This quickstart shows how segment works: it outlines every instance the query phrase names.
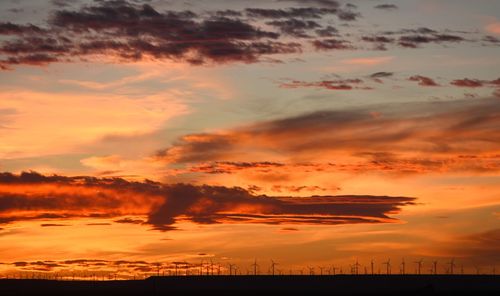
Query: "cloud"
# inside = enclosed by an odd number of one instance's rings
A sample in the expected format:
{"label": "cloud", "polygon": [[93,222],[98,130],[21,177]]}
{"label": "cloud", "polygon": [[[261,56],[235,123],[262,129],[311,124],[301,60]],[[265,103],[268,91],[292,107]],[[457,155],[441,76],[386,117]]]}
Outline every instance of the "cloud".
{"label": "cloud", "polygon": [[391,77],[395,74],[392,72],[378,72],[371,74],[370,77],[373,78],[386,78]]}
{"label": "cloud", "polygon": [[70,226],[72,225],[66,224],[50,223],[43,223],[39,225],[42,227],[57,227]]}
{"label": "cloud", "polygon": [[354,48],[349,41],[345,40],[335,39],[323,39],[319,40],[319,39],[311,42],[314,48],[319,51],[332,50],[341,50],[354,49]]}
{"label": "cloud", "polygon": [[[17,25],[9,23],[1,23],[0,30],[3,34],[17,35],[18,39],[2,41],[0,52],[8,56],[0,63],[4,69],[10,65],[25,64],[45,64],[57,61],[73,61],[78,58],[106,55],[114,56],[119,59],[132,61],[146,58],[180,60],[193,64],[239,62],[252,63],[257,61],[261,55],[300,52],[300,44],[292,42],[287,43],[276,41],[280,36],[278,33],[264,30],[242,20],[223,16],[214,16],[203,18],[191,11],[171,11],[159,12],[148,4],[138,5],[123,1],[94,2],[94,4],[76,10],[63,9],[55,11],[48,24],[49,28],[44,30],[32,25]],[[308,8],[289,11],[292,15],[304,13]],[[321,14],[323,10],[319,8],[312,8],[311,14]]]}
{"label": "cloud", "polygon": [[406,48],[418,48],[423,44],[430,44],[434,43],[438,44],[463,42],[467,41],[471,41],[457,34],[463,33],[465,32],[458,32],[447,30],[439,32],[439,31],[425,27],[418,27],[420,28],[402,29],[395,31],[385,31],[363,36],[361,38],[362,41],[376,44],[375,50],[386,50],[386,45],[396,43],[400,46]]}
{"label": "cloud", "polygon": [[374,6],[374,8],[384,10],[397,10],[398,8],[398,6],[394,4],[382,4]]}
{"label": "cloud", "polygon": [[306,8],[299,8],[277,9],[255,8],[247,8],[245,11],[247,16],[257,18],[268,18],[273,19],[292,18],[315,19],[320,19],[323,15],[334,14],[338,14],[339,10],[335,9],[323,8],[308,7]]}
{"label": "cloud", "polygon": [[459,42],[466,41],[466,39],[462,37],[457,35],[445,34],[434,34],[432,35],[404,35],[399,38],[399,45],[403,47],[410,48],[417,48],[420,44],[433,43],[453,42],[454,43]]}
{"label": "cloud", "polygon": [[[324,110],[281,119],[260,122],[216,133],[189,134],[181,137],[171,146],[158,152],[155,157],[159,161],[169,164],[191,164],[203,162],[245,159],[261,159],[267,156],[269,162],[277,155],[291,159],[307,158],[321,163],[326,155],[340,160],[337,169],[355,172],[364,170],[402,172],[420,172],[424,173],[448,171],[497,171],[500,133],[496,127],[500,120],[500,108],[497,100],[492,98],[478,100],[459,100],[444,102],[407,103],[402,105],[392,104],[342,110]],[[291,82],[290,87],[324,87],[322,83],[313,83]],[[358,157],[361,162],[345,161],[353,156]]]}
{"label": "cloud", "polygon": [[279,28],[282,33],[285,34],[296,37],[301,37],[305,38],[309,37],[306,32],[309,30],[321,27],[317,22],[309,20],[305,21],[292,18],[293,19],[281,20],[276,20],[266,23],[269,25],[275,26],[275,27]]}
{"label": "cloud", "polygon": [[428,77],[419,75],[411,76],[411,77],[407,79],[410,81],[414,81],[418,82],[418,85],[423,86],[441,86],[432,79]]}
{"label": "cloud", "polygon": [[[61,220],[64,215],[85,217],[92,216],[119,217],[129,215],[144,215],[148,217],[144,223],[150,225],[159,230],[173,230],[177,221],[189,221],[203,224],[224,223],[302,224],[319,224],[330,225],[352,223],[381,223],[398,221],[387,215],[399,212],[403,206],[413,204],[414,198],[406,197],[374,196],[365,195],[355,196],[272,197],[263,195],[257,196],[242,188],[204,185],[198,186],[186,184],[163,184],[151,181],[133,182],[118,178],[110,178],[46,176],[33,172],[25,172],[19,175],[4,172],[0,176],[0,217],[5,219],[4,223],[27,219],[34,219],[42,213],[45,219],[50,219],[51,215]],[[121,218],[114,221],[118,223],[143,223],[141,219]],[[55,226],[55,223],[47,223],[46,226]]]}
{"label": "cloud", "polygon": [[14,24],[10,22],[6,22],[4,23],[0,23],[0,35],[13,35],[34,34],[40,34],[46,32],[45,30],[37,26],[31,24],[25,25],[20,25]]}
{"label": "cloud", "polygon": [[280,84],[280,87],[285,88],[322,88],[330,90],[345,90],[362,89],[366,90],[371,89],[370,87],[362,86],[364,80],[358,79],[340,79],[336,80],[326,80],[315,82],[311,82],[299,81],[295,80],[293,81]]}
{"label": "cloud", "polygon": [[460,87],[474,88],[487,86],[500,87],[500,78],[499,78],[495,80],[488,81],[490,80],[483,80],[475,79],[463,78],[465,79],[460,79],[454,80],[449,84],[454,85]]}
{"label": "cloud", "polygon": [[270,169],[277,168],[285,166],[285,164],[276,162],[263,161],[259,162],[236,162],[226,161],[222,162],[203,163],[199,164],[188,169],[191,172],[200,172],[210,174],[230,174],[236,171],[246,170],[251,169],[256,169],[262,171],[267,171]]}

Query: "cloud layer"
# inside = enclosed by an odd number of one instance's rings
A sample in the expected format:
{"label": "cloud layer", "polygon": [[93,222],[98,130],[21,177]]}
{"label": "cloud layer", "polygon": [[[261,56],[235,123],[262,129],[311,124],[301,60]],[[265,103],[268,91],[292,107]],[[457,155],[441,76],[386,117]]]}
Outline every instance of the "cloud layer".
{"label": "cloud layer", "polygon": [[[399,212],[403,206],[413,204],[414,198],[406,197],[374,196],[333,196],[283,197],[257,196],[242,188],[204,185],[200,186],[185,184],[165,184],[148,181],[142,182],[132,182],[117,178],[46,176],[31,172],[18,175],[3,172],[0,176],[0,221],[6,223],[21,220],[52,219],[62,219],[76,217],[119,217],[129,215],[144,215],[148,217],[144,224],[152,225],[155,229],[166,230],[175,229],[175,223],[181,221],[189,221],[202,224],[225,223],[301,224],[315,224],[328,225],[358,223],[381,223],[398,221],[387,215]],[[120,219],[120,223],[135,223],[135,221]],[[53,222],[44,226],[56,226]]]}
{"label": "cloud layer", "polygon": [[[439,31],[425,27],[387,32],[376,32],[370,35],[357,36],[351,32],[341,32],[342,26],[330,24],[332,17],[342,23],[356,22],[362,17],[354,5],[341,5],[335,1],[324,3],[312,1],[283,1],[284,8],[252,7],[235,10],[226,9],[205,11],[177,10],[160,11],[151,5],[119,0],[115,1],[98,1],[76,8],[56,4],[56,10],[52,11],[47,22],[41,25],[0,22],[0,44],[0,68],[7,69],[23,64],[40,66],[56,62],[71,62],[81,60],[98,60],[104,58],[109,60],[134,61],[148,59],[180,61],[196,65],[209,63],[218,64],[237,62],[255,63],[270,55],[297,54],[309,48],[319,51],[362,49],[366,43],[373,46],[374,50],[386,50],[388,45],[409,48],[417,48],[426,44],[446,44],[473,41],[462,36],[462,32]],[[390,4],[380,4],[374,8],[386,10],[396,10],[397,6]],[[484,37],[482,42],[494,45],[493,39]]]}
{"label": "cloud layer", "polygon": [[[248,160],[272,162],[277,155],[291,159],[305,158],[325,163],[341,161],[345,157],[356,157],[365,163],[345,163],[338,168],[356,171],[371,170],[378,171],[411,172],[472,171],[479,172],[498,171],[500,144],[500,136],[498,128],[500,121],[500,111],[497,99],[479,99],[474,101],[467,100],[448,102],[410,103],[398,105],[385,105],[338,111],[327,110],[280,119],[262,122],[239,128],[212,133],[205,133],[185,135],[170,147],[158,152],[156,158],[167,163],[183,164],[216,161],[238,160],[238,154]],[[268,159],[264,159],[262,155],[267,155]]]}

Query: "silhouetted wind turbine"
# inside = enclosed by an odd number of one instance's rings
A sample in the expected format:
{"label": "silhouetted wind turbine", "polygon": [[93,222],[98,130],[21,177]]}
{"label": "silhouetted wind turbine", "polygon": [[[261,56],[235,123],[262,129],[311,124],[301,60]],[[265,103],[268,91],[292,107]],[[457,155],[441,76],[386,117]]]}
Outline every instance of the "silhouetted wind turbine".
{"label": "silhouetted wind turbine", "polygon": [[309,271],[309,275],[314,275],[314,267],[312,267],[308,266]]}
{"label": "silhouetted wind turbine", "polygon": [[359,273],[359,267],[361,266],[358,261],[357,259],[354,265],[354,270],[356,275],[360,274]]}
{"label": "silhouetted wind turbine", "polygon": [[157,268],[157,275],[159,278],[160,274],[160,268],[161,264],[159,262],[155,264]]}
{"label": "silhouetted wind turbine", "polygon": [[275,274],[275,266],[279,264],[277,263],[271,259],[271,270],[273,277]]}
{"label": "silhouetted wind turbine", "polygon": [[434,261],[433,262],[433,271],[434,275],[437,275],[437,265],[438,261],[436,260]]}
{"label": "silhouetted wind turbine", "polygon": [[229,275],[232,275],[233,268],[235,267],[235,264],[233,264],[229,263]]}
{"label": "silhouetted wind turbine", "polygon": [[333,274],[334,275],[336,275],[336,270],[338,269],[334,266],[336,265],[332,265],[331,270],[332,268]]}
{"label": "silhouetted wind turbine", "polygon": [[423,261],[423,259],[418,260],[420,261],[415,261],[415,262],[417,265],[417,274],[420,275],[421,273],[421,269]]}
{"label": "silhouetted wind turbine", "polygon": [[386,265],[386,273],[388,276],[391,272],[391,268],[390,259],[389,257],[388,261],[381,263],[384,265]]}
{"label": "silhouetted wind turbine", "polygon": [[403,276],[405,273],[405,262],[404,258],[402,258],[401,269],[400,268],[400,272]]}
{"label": "silhouetted wind turbine", "polygon": [[449,270],[452,275],[454,274],[454,267],[456,266],[454,262],[454,258],[452,258],[448,264],[449,264],[450,268]]}
{"label": "silhouetted wind turbine", "polygon": [[370,263],[371,265],[371,273],[373,276],[374,272],[374,260],[372,259]]}
{"label": "silhouetted wind turbine", "polygon": [[252,264],[254,271],[254,275],[257,275],[257,270],[258,266],[256,258],[253,264]]}

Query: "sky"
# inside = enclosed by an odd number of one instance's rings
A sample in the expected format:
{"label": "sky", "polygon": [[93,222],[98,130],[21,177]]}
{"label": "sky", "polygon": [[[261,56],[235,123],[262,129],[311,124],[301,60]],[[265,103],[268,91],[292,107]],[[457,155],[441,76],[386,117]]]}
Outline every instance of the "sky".
{"label": "sky", "polygon": [[422,272],[432,272],[433,262],[438,261],[438,273],[450,272],[450,260],[467,273],[490,273],[500,262],[500,14],[499,0],[400,0],[276,0],[272,1],[216,0],[212,1],[190,0],[6,0],[0,2],[0,267],[1,275],[46,273],[83,276],[93,274],[125,278],[172,271],[174,266],[186,261],[184,272],[193,273],[213,262],[227,274],[229,264],[236,264],[242,274],[252,271],[256,259],[261,273],[268,272],[273,259],[281,272],[306,272],[308,266],[319,272],[349,272],[356,260],[367,269],[373,259],[376,272],[386,269],[382,263],[391,260],[392,272],[399,273],[405,261],[405,272],[416,272],[418,260],[423,260]]}

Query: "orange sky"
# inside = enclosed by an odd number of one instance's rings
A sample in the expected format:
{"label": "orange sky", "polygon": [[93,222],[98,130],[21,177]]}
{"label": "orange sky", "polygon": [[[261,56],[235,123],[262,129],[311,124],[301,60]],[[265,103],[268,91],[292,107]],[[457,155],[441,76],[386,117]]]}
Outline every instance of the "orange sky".
{"label": "orange sky", "polygon": [[173,262],[190,262],[189,272],[196,272],[211,261],[227,273],[229,264],[236,263],[243,274],[257,258],[262,273],[267,272],[273,258],[282,272],[304,273],[307,266],[332,271],[333,264],[347,272],[357,259],[365,268],[374,259],[377,271],[391,257],[393,273],[399,270],[403,257],[411,273],[422,258],[427,273],[436,259],[443,273],[452,257],[467,272],[487,272],[500,263],[500,113],[499,4],[492,1],[407,1],[384,7],[370,1],[271,1],[264,3],[219,0],[207,2],[185,1],[28,1],[0,3],[0,189],[0,274],[50,273],[131,277],[157,272],[173,272]]}

